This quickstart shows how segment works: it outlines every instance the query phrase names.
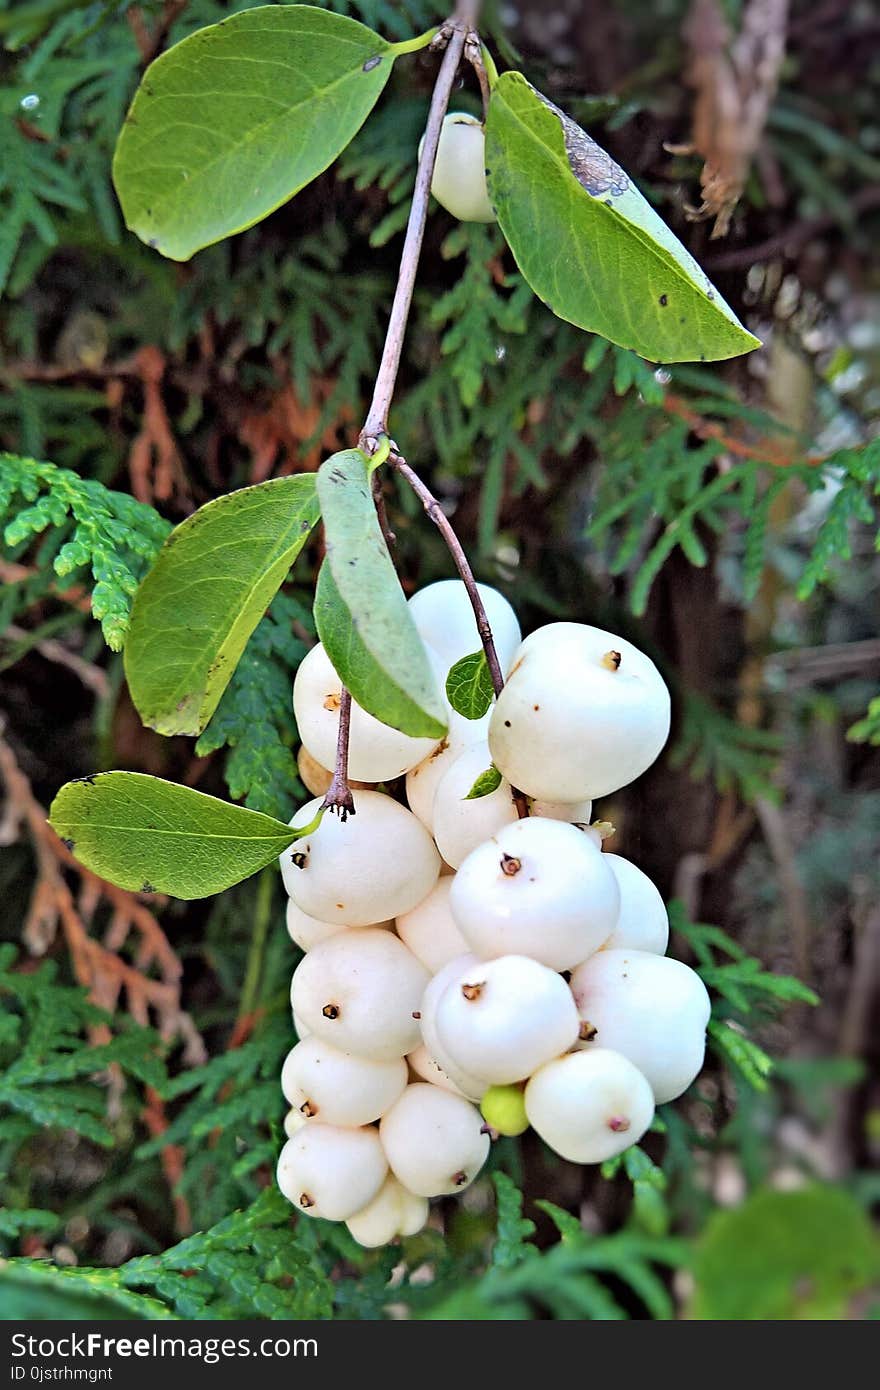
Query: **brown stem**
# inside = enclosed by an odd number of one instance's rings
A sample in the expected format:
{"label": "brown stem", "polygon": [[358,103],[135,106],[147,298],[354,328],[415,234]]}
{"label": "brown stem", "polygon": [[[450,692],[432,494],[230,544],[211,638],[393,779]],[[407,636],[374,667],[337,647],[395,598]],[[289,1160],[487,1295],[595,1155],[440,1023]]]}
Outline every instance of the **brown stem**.
{"label": "brown stem", "polygon": [[387,432],[387,418],[396,383],[424,234],[434,165],[441,131],[456,73],[464,51],[466,40],[475,22],[480,0],[458,0],[454,15],[443,25],[434,42],[436,47],[445,42],[446,50],[434,87],[401,258],[399,272],[381,359],[370,406],[361,436],[361,445],[371,452],[376,439]]}
{"label": "brown stem", "polygon": [[471,568],[461,544],[441,505],[427,486],[400,455],[392,454],[390,460],[393,467],[407,482],[419,498],[427,515],[441,533],[468,594],[473,609],[480,640],[483,647],[495,694],[500,694],[504,681],[488,618]]}
{"label": "brown stem", "polygon": [[324,808],[339,815],[343,823],[349,814],[355,815],[355,807],[352,793],[348,783],[348,761],[350,730],[351,694],[343,685],[340,695],[339,716],[339,729],[335,770],[323,803]]}
{"label": "brown stem", "polygon": [[[496,697],[501,693],[504,681],[491,628],[472,569],[462,546],[440,503],[423,481],[399,454],[392,451],[389,461],[394,468],[407,482],[419,498],[428,517],[437,526],[451,555],[469,597]],[[529,816],[528,798],[519,790],[512,787],[512,797],[520,820]]]}
{"label": "brown stem", "polygon": [[[374,454],[381,436],[387,434],[387,418],[396,383],[424,235],[434,165],[443,121],[458,67],[468,38],[475,24],[480,0],[457,0],[454,14],[441,28],[433,42],[435,49],[445,44],[445,52],[434,87],[407,225],[396,287],[372,399],[358,445],[369,454]],[[348,779],[351,695],[342,687],[335,773],[322,804],[326,809],[339,814],[343,820],[355,810]],[[380,524],[387,543],[393,540],[385,511],[380,484],[374,474],[372,488]]]}

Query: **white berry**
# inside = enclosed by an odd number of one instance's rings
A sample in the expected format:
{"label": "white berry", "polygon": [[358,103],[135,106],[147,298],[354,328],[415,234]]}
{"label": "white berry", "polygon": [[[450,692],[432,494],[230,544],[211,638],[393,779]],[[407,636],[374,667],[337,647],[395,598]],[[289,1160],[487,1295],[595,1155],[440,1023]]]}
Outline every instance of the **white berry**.
{"label": "white berry", "polygon": [[470,854],[456,873],[450,895],[451,909],[463,936],[477,955],[488,957],[510,954],[530,956],[555,970],[568,969],[599,948],[614,928],[619,910],[619,891],[613,872],[604,862],[604,856],[589,836],[568,823],[531,817],[502,827],[493,837]]}
{"label": "white berry", "polygon": [[437,1033],[436,1016],[438,1005],[448,984],[467,966],[479,966],[478,957],[471,955],[464,955],[450,962],[434,975],[423,995],[420,1007],[420,1025],[422,1038],[428,1054],[447,1076],[457,1090],[470,1100],[479,1101],[490,1084],[485,1078],[473,1075],[465,1068],[458,1066],[445,1050]]}
{"label": "white berry", "polygon": [[682,962],[643,951],[624,949],[602,950],[578,967],[571,976],[571,987],[581,1019],[594,1033],[581,1044],[586,1048],[609,1048],[623,1054],[645,1075],[658,1104],[675,1098],[689,1086],[702,1068],[705,1046],[705,1032],[711,1008],[706,988],[698,975]]}
{"label": "white berry", "polygon": [[448,731],[446,736],[427,758],[406,774],[406,796],[410,808],[433,835],[433,810],[435,794],[441,780],[460,755],[478,743],[486,747],[491,710],[479,720],[468,720],[447,706]]}
{"label": "white berry", "polygon": [[444,1052],[457,1064],[487,1079],[494,1086],[523,1080],[544,1063],[573,1046],[578,1037],[579,1019],[571,994],[563,977],[536,961],[523,956],[511,955],[478,964],[466,965],[448,983],[438,1003],[435,1018],[437,1034]]}
{"label": "white berry", "polygon": [[310,950],[313,946],[345,929],[345,924],[323,922],[303,912],[292,899],[288,898],[286,910],[286,926],[291,940],[304,951]]}
{"label": "white berry", "polygon": [[389,1174],[379,1192],[368,1205],[347,1220],[346,1224],[351,1234],[358,1243],[367,1248],[377,1248],[388,1244],[397,1238],[413,1235],[423,1228],[428,1218],[429,1206],[426,1199],[409,1191],[401,1185],[393,1175]]}
{"label": "white berry", "polygon": [[398,917],[396,924],[399,937],[433,975],[450,961],[468,952],[468,948],[454,920],[449,905],[449,900],[453,877],[447,876],[440,878],[426,898],[409,912]]}
{"label": "white berry", "polygon": [[[464,656],[479,651],[481,643],[471,603],[463,583],[458,580],[443,580],[430,584],[410,597],[409,606],[414,622],[423,639],[449,668]],[[521,641],[521,630],[513,608],[500,592],[488,585],[478,583],[477,588],[490,625],[501,669],[506,672]]]}
{"label": "white berry", "polygon": [[[324,922],[363,927],[390,919],[411,909],[427,895],[439,876],[440,858],[429,834],[413,814],[391,798],[378,792],[361,790],[353,793],[356,813],[345,818],[326,811],[318,828],[296,841],[279,857],[286,890],[305,914]],[[317,798],[300,809],[290,822],[293,827],[305,827],[314,819],[322,804]]]}
{"label": "white berry", "polygon": [[308,1119],[317,1119],[326,1124],[350,1127],[360,1127],[376,1121],[399,1097],[408,1081],[407,1065],[402,1058],[385,1061],[376,1061],[346,1053],[317,1037],[312,1036],[299,1042],[289,1053],[282,1068],[281,1086],[288,1103]]}
{"label": "white berry", "polygon": [[489,769],[491,760],[487,744],[481,743],[466,750],[454,761],[437,786],[433,804],[433,833],[439,852],[445,861],[457,869],[472,851],[506,825],[518,819],[512,798],[510,784],[503,780],[498,788],[483,796],[468,800],[468,795],[480,775]]}
{"label": "white berry", "polygon": [[423,1042],[419,1047],[408,1054],[406,1060],[409,1067],[411,1081],[423,1080],[459,1096],[464,1094],[435,1059],[431,1055]]}
{"label": "white berry", "polygon": [[530,796],[570,802],[606,795],[635,780],[654,762],[667,740],[670,724],[670,697],[661,675],[648,657],[625,639],[597,628],[573,623],[552,623],[534,632],[519,647],[509,676],[491,715],[489,741],[494,763],[509,781]]}
{"label": "white berry", "polygon": [[316,1037],[343,1051],[380,1062],[400,1058],[417,1046],[421,1038],[418,1015],[429,977],[424,967],[399,939],[383,929],[365,929],[343,932],[319,944],[303,958],[294,973],[291,988],[292,1008]]}
{"label": "white berry", "polygon": [[[436,200],[458,220],[468,222],[494,222],[496,218],[489,200],[485,171],[485,138],[482,123],[475,117],[465,112],[451,112],[446,115],[441,130],[432,178],[431,191]],[[418,148],[420,158],[424,140],[424,136]]]}
{"label": "white berry", "polygon": [[306,1124],[284,1144],[277,1166],[277,1183],[284,1196],[300,1211],[310,1216],[343,1222],[362,1209],[378,1194],[389,1168],[376,1128],[348,1129],[315,1122]]}
{"label": "white berry", "polygon": [[526,1113],[530,1124],[549,1146],[564,1158],[576,1163],[602,1163],[637,1142],[650,1125],[654,1112],[654,1101],[650,1086],[634,1065],[618,1053],[602,1047],[590,1051],[573,1053],[549,1062],[534,1074],[525,1088],[524,1098]]}
{"label": "white berry", "polygon": [[479,1111],[467,1101],[446,1091],[425,1083],[415,1083],[408,1086],[398,1101],[382,1118],[379,1129],[380,1138],[391,1171],[407,1189],[424,1197],[434,1197],[459,1192],[469,1185],[478,1174],[488,1154],[490,1138],[481,1132],[483,1122]]}
{"label": "white berry", "polygon": [[[298,668],[293,687],[293,707],[302,743],[318,764],[328,768],[334,767],[339,725],[339,713],[342,682],[320,642],[308,652]],[[367,782],[389,781],[403,774],[423,760],[439,742],[437,738],[414,738],[384,724],[352,701],[348,769],[351,777]],[[446,674],[439,657],[429,653],[438,686],[442,689]]]}
{"label": "white berry", "polygon": [[649,877],[632,862],[616,854],[606,853],[603,858],[615,875],[620,890],[621,904],[618,922],[605,944],[604,949],[629,948],[664,955],[668,945],[669,927],[668,914],[661,894]]}

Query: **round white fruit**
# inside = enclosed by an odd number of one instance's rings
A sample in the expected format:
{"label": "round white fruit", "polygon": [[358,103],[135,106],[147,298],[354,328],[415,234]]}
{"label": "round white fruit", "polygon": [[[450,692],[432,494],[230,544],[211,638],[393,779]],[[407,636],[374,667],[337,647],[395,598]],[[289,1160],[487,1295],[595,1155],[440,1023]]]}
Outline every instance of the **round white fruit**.
{"label": "round white fruit", "polygon": [[[496,218],[488,197],[485,169],[485,138],[482,123],[475,117],[465,112],[451,112],[446,115],[441,130],[432,178],[431,191],[436,200],[458,220],[468,222],[494,222]],[[420,158],[424,141],[424,136],[418,148]]]}
{"label": "round white fruit", "polygon": [[368,1205],[347,1220],[346,1224],[351,1234],[358,1243],[367,1248],[377,1248],[388,1244],[398,1238],[415,1234],[423,1228],[428,1218],[429,1205],[426,1199],[409,1191],[401,1185],[393,1175],[389,1174],[379,1192]]}
{"label": "round white fruit", "polygon": [[[324,922],[359,927],[387,920],[410,910],[427,896],[439,876],[440,858],[429,834],[413,814],[390,797],[374,791],[359,790],[353,793],[356,814],[343,818],[327,811],[317,828],[293,843],[279,858],[286,890],[303,913]],[[316,798],[300,809],[289,823],[296,828],[311,824],[321,807],[321,800]]]}
{"label": "round white fruit", "polygon": [[292,941],[304,951],[308,951],[320,942],[345,929],[345,924],[323,922],[303,912],[292,899],[288,898],[286,910],[286,924],[288,933]]}
{"label": "round white fruit", "polygon": [[470,1074],[468,1070],[458,1066],[447,1053],[440,1040],[436,1026],[437,1008],[447,986],[466,967],[477,967],[480,963],[474,955],[464,955],[448,963],[432,978],[423,995],[420,1007],[420,1025],[422,1038],[429,1057],[438,1065],[461,1094],[471,1100],[480,1101],[490,1083],[484,1078]]}
{"label": "round white fruit", "polygon": [[538,1067],[572,1047],[577,1040],[580,1020],[566,981],[554,971],[525,956],[511,955],[477,964],[466,965],[449,981],[437,1004],[435,1024],[441,1047],[454,1063],[485,1078],[493,1085],[502,1085],[526,1079]]}
{"label": "round white fruit", "polygon": [[[463,657],[481,650],[481,642],[470,600],[464,585],[460,580],[442,580],[431,584],[415,593],[409,600],[410,611],[420,635],[446,666],[446,671]],[[493,587],[480,583],[477,587],[490,625],[501,669],[506,672],[521,641],[521,631],[515,612],[505,597]]]}
{"label": "round white fruit", "polygon": [[588,799],[572,803],[559,801],[551,801],[539,798],[530,799],[529,810],[531,816],[561,821],[577,825],[580,829],[588,831],[592,818],[592,801]]}
{"label": "round white fruit", "polygon": [[433,808],[435,794],[441,780],[459,756],[469,748],[479,744],[487,748],[487,740],[490,711],[479,720],[468,720],[448,707],[447,712],[448,729],[446,736],[427,758],[406,775],[406,795],[410,809],[433,835]]}
{"label": "round white fruit", "polygon": [[494,791],[473,799],[467,799],[477,779],[490,768],[491,758],[486,743],[480,743],[462,752],[449,768],[437,786],[433,804],[433,833],[439,852],[445,861],[456,869],[476,847],[496,834],[501,828],[517,819],[517,812],[512,799],[510,784],[504,780]]}
{"label": "round white fruit", "polygon": [[604,859],[617,879],[621,901],[618,922],[602,949],[626,948],[664,955],[668,945],[669,927],[668,914],[661,894],[649,877],[632,862],[616,854],[606,853]]}
{"label": "round white fruit", "polygon": [[571,976],[571,987],[581,1019],[594,1033],[581,1044],[586,1048],[609,1048],[626,1056],[646,1078],[658,1104],[674,1099],[688,1087],[703,1067],[705,1035],[711,1008],[706,988],[698,975],[682,962],[647,952],[625,949],[600,951],[577,968]]}
{"label": "round white fruit", "polygon": [[474,850],[461,865],[453,881],[449,902],[456,922],[472,950],[479,956],[526,955],[557,971],[570,968],[601,946],[616,925],[619,908],[618,883],[592,838],[568,823],[531,817],[502,827],[492,838]]}
{"label": "round white fruit", "polygon": [[360,1127],[376,1121],[401,1095],[408,1080],[407,1063],[401,1058],[384,1061],[376,1061],[344,1052],[319,1038],[312,1036],[299,1042],[289,1053],[282,1068],[281,1085],[287,1101],[307,1119],[317,1119],[323,1123],[348,1127]]}
{"label": "round white fruit", "polygon": [[395,935],[379,928],[343,932],[318,945],[303,958],[293,975],[290,995],[293,1009],[315,1036],[342,1051],[379,1062],[401,1058],[418,1045],[421,1039],[418,1016],[429,976],[423,965]]}
{"label": "round white fruit", "polygon": [[[332,665],[323,645],[319,643],[309,651],[298,668],[293,687],[293,707],[302,743],[318,764],[331,769],[335,764],[342,682]],[[371,783],[393,780],[421,762],[440,741],[435,738],[414,738],[384,724],[352,701],[350,722],[349,773],[352,778]],[[439,658],[429,653],[439,688],[443,688],[446,673]]]}
{"label": "round white fruit", "polygon": [[449,905],[449,900],[453,877],[448,876],[440,878],[426,898],[408,913],[399,916],[396,923],[397,933],[401,939],[432,975],[436,973],[452,960],[468,952],[468,948],[454,920]]}
{"label": "round white fruit", "polygon": [[301,1017],[300,1018],[294,1010],[292,1017],[294,1028],[298,1039],[301,1041],[310,1036],[311,1036],[311,1030]]}
{"label": "round white fruit", "polygon": [[293,1138],[308,1121],[307,1117],[301,1113],[298,1109],[292,1108],[287,1112],[283,1124],[287,1138]]}
{"label": "round white fruit", "polygon": [[463,1095],[463,1093],[431,1055],[423,1042],[419,1047],[407,1055],[406,1060],[410,1070],[410,1079],[414,1081],[418,1080],[425,1081],[457,1095]]}
{"label": "round white fruit", "polygon": [[496,703],[490,722],[489,744],[495,764],[509,781],[530,796],[570,802],[606,795],[632,782],[654,762],[669,736],[671,699],[659,671],[648,657],[625,639],[597,628],[573,623],[554,623],[534,631],[519,647],[508,680]]}
{"label": "round white fruit", "polygon": [[378,1194],[389,1168],[376,1128],[348,1129],[315,1122],[307,1124],[285,1143],[278,1160],[277,1183],[284,1196],[299,1210],[310,1216],[343,1222],[365,1207]]}
{"label": "round white fruit", "polygon": [[533,1075],[525,1088],[524,1099],[528,1121],[549,1146],[564,1158],[576,1163],[601,1163],[636,1143],[650,1126],[654,1112],[654,1099],[649,1085],[637,1068],[619,1053],[602,1047],[586,1052],[578,1052],[550,1061]]}
{"label": "round white fruit", "polygon": [[408,1190],[427,1198],[459,1192],[469,1185],[478,1174],[488,1154],[490,1139],[481,1132],[483,1122],[479,1111],[467,1101],[446,1091],[425,1083],[415,1083],[408,1086],[401,1097],[382,1118],[379,1129],[380,1138],[389,1166],[396,1177]]}

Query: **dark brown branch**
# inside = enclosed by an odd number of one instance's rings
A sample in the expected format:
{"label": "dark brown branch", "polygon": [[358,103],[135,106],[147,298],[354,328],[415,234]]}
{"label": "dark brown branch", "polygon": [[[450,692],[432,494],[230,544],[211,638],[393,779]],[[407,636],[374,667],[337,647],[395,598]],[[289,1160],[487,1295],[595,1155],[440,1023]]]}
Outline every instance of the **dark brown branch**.
{"label": "dark brown branch", "polygon": [[348,762],[350,731],[351,695],[347,688],[343,686],[340,693],[339,720],[336,761],[333,777],[324,799],[323,805],[325,809],[338,814],[343,821],[350,815],[355,815],[355,807],[352,793],[348,783]]}

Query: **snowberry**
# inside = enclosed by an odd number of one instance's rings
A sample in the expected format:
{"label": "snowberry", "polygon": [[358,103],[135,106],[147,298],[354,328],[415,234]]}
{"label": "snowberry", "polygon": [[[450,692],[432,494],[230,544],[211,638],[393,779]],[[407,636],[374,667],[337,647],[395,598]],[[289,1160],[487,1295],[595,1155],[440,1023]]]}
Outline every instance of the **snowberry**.
{"label": "snowberry", "polygon": [[605,1048],[597,1048],[588,1052],[577,1052],[549,1062],[533,1075],[525,1088],[524,1103],[529,1123],[551,1148],[564,1158],[576,1163],[601,1163],[614,1156],[638,1141],[650,1125],[654,1112],[654,1101],[650,1086],[635,1066],[619,1053]]}
{"label": "snowberry", "polygon": [[[345,924],[324,922],[310,916],[302,911],[291,898],[287,898],[286,921],[287,929],[292,941],[304,951],[310,950],[320,942],[347,929]],[[368,925],[378,928],[391,929],[394,922],[387,921]]]}
{"label": "snowberry", "polygon": [[[432,178],[431,191],[436,200],[458,220],[468,222],[494,222],[496,217],[489,200],[485,171],[485,137],[482,124],[475,116],[462,112],[451,112],[446,115],[441,130]],[[420,158],[424,141],[424,136],[418,148]]]}
{"label": "snowberry", "polygon": [[453,762],[437,786],[433,804],[433,833],[439,852],[446,862],[457,868],[474,849],[517,818],[509,783],[503,780],[497,789],[483,796],[468,800],[468,795],[478,777],[490,767],[491,759],[486,743],[480,743],[466,750]]}
{"label": "snowberry", "polygon": [[426,898],[414,908],[397,918],[396,926],[399,937],[433,975],[450,961],[468,952],[468,947],[461,935],[450,910],[449,899],[453,878],[448,876],[440,878]]}
{"label": "snowberry", "polygon": [[493,1086],[485,1093],[480,1106],[481,1112],[486,1122],[497,1134],[514,1137],[523,1133],[528,1127],[529,1121],[525,1110],[523,1086],[510,1084],[502,1086]]}
{"label": "snowberry", "polygon": [[[468,720],[447,706],[448,731],[446,736],[427,758],[406,774],[406,794],[409,807],[433,835],[433,807],[435,794],[441,780],[459,756],[474,745],[481,744],[487,748],[487,741],[490,712],[478,720]],[[486,767],[490,761],[487,754]]]}
{"label": "snowberry", "polygon": [[341,1050],[379,1062],[402,1057],[420,1042],[419,1016],[422,996],[430,978],[424,967],[398,938],[381,928],[342,932],[318,945],[302,959],[293,976],[290,995],[294,1013],[302,1018],[314,1036]]}
{"label": "snowberry", "polygon": [[447,1053],[441,1042],[436,1029],[436,1016],[438,1004],[448,984],[467,966],[477,967],[480,963],[474,955],[463,955],[447,964],[432,978],[423,995],[420,1007],[420,1026],[423,1041],[429,1056],[442,1070],[457,1090],[470,1100],[479,1100],[488,1088],[489,1082],[484,1078],[473,1075],[466,1069],[457,1065]]}
{"label": "snowberry", "polygon": [[379,1192],[389,1168],[376,1128],[343,1128],[316,1122],[306,1124],[284,1144],[277,1164],[277,1183],[284,1196],[299,1210],[310,1216],[343,1222],[365,1207]]}
{"label": "snowberry", "polygon": [[577,1010],[565,980],[554,971],[525,956],[509,955],[489,961],[465,966],[449,981],[436,1006],[435,1026],[442,1049],[456,1065],[468,1069],[494,1085],[503,1085],[525,1079],[540,1065],[570,1048],[578,1038],[579,1024]]}
{"label": "snowberry", "polygon": [[[464,584],[458,580],[443,580],[430,584],[410,597],[409,606],[414,622],[423,639],[448,668],[464,656],[479,651],[481,644],[473,610]],[[512,607],[500,592],[488,585],[478,584],[477,588],[488,618],[502,671],[506,672],[521,641],[519,622]]]}
{"label": "snowberry", "polygon": [[410,1072],[410,1080],[415,1081],[425,1081],[457,1095],[464,1094],[431,1055],[423,1042],[406,1057]]}
{"label": "snowberry", "polygon": [[581,1044],[586,1048],[609,1048],[626,1056],[646,1077],[658,1104],[675,1098],[687,1088],[702,1068],[705,1045],[705,1032],[710,1014],[710,1001],[703,982],[695,972],[681,962],[639,950],[617,949],[600,951],[573,971],[570,985],[587,1035]]}
{"label": "snowberry", "polygon": [[470,854],[456,873],[450,895],[451,909],[461,931],[473,951],[484,958],[509,954],[530,956],[554,970],[568,969],[599,948],[614,928],[619,908],[619,892],[614,875],[592,839],[568,823],[531,817],[503,827]]}
{"label": "snowberry", "polygon": [[299,1042],[289,1053],[282,1068],[281,1085],[287,1101],[308,1119],[317,1118],[323,1123],[349,1127],[359,1127],[375,1122],[399,1097],[408,1081],[407,1065],[402,1058],[385,1061],[376,1061],[346,1053],[317,1037],[312,1036]]}
{"label": "snowberry", "polygon": [[351,1234],[360,1245],[369,1248],[384,1246],[399,1237],[413,1235],[423,1228],[428,1218],[429,1206],[425,1198],[410,1192],[400,1184],[394,1176],[389,1173],[379,1192],[368,1205],[347,1220],[346,1224]]}
{"label": "snowberry", "polygon": [[299,778],[311,796],[324,796],[329,788],[332,778],[332,774],[330,770],[324,767],[310,754],[303,744],[299,750],[297,757],[297,766]]}
{"label": "snowberry", "polygon": [[311,1030],[305,1022],[293,1011],[292,1018],[295,1032],[299,1040],[303,1040],[311,1035]]}
{"label": "snowberry", "polygon": [[[353,792],[356,813],[344,819],[330,812],[325,813],[317,829],[293,843],[279,858],[286,890],[304,913],[323,922],[362,927],[390,919],[409,910],[425,898],[439,876],[440,858],[428,832],[411,812],[389,797],[378,792],[364,790]],[[322,802],[317,797],[299,810],[290,822],[293,827],[306,827],[318,813]]]}
{"label": "snowberry", "polygon": [[606,853],[603,860],[613,871],[620,890],[621,903],[618,921],[604,948],[626,948],[650,952],[662,956],[667,949],[669,932],[668,914],[660,892],[648,876],[629,860],[612,853]]}
{"label": "snowberry", "polygon": [[653,763],[669,736],[670,697],[662,678],[650,659],[625,639],[593,627],[572,623],[553,623],[535,631],[520,645],[507,681],[491,714],[489,744],[495,764],[512,784],[531,796],[571,802],[602,796],[630,783]]}
{"label": "snowberry", "polygon": [[420,1082],[409,1085],[400,1098],[382,1118],[379,1129],[381,1143],[393,1174],[409,1190],[423,1197],[432,1197],[459,1192],[474,1180],[486,1159],[490,1140],[482,1131],[482,1119],[478,1110],[467,1101],[435,1086]]}
{"label": "snowberry", "polygon": [[345,929],[345,924],[323,922],[304,913],[291,898],[287,898],[286,921],[287,929],[292,941],[304,951],[310,950],[313,946]]}
{"label": "snowberry", "polygon": [[576,825],[580,828],[588,830],[592,819],[592,801],[588,799],[572,803],[535,798],[530,800],[529,808],[530,816],[561,821]]}
{"label": "snowberry", "polygon": [[[293,691],[294,712],[302,743],[319,765],[329,768],[334,766],[338,734],[340,698],[342,683],[320,642],[309,651],[297,670]],[[372,783],[391,780],[403,774],[423,760],[439,742],[436,738],[414,738],[382,723],[353,701],[351,708],[349,756],[349,770],[351,777]],[[438,656],[429,653],[439,688],[443,688],[446,672]]]}

